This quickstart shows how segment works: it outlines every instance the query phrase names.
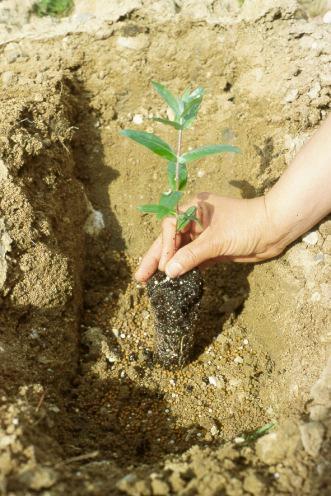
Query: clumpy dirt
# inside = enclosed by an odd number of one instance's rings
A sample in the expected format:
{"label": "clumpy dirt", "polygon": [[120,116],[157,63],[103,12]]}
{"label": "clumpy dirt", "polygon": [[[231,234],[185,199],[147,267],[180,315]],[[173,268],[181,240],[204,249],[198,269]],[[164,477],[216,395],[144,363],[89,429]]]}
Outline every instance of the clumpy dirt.
{"label": "clumpy dirt", "polygon": [[195,336],[196,332],[195,325],[198,318],[200,303],[203,292],[203,278],[199,269],[193,269],[193,270],[175,279],[168,278],[164,273],[157,271],[150,279],[147,284],[148,293],[155,316],[155,334],[154,347],[155,359],[165,368],[173,369],[182,368],[192,359],[193,351],[195,344]]}
{"label": "clumpy dirt", "polygon": [[[154,200],[164,182],[158,159],[118,136],[121,129],[129,126],[154,131],[171,141],[174,135],[148,119],[153,114],[166,115],[163,105],[153,92],[149,81],[155,78],[180,93],[189,85],[207,88],[199,120],[184,142],[185,147],[228,141],[241,147],[241,156],[225,155],[191,165],[189,193],[205,190],[248,198],[268,190],[330,109],[331,59],[328,26],[307,20],[295,2],[259,2],[250,10],[248,0],[242,17],[225,23],[200,17],[191,19],[179,9],[161,22],[137,7],[93,33],[74,32],[45,39],[17,39],[1,47],[0,240],[0,495],[120,494],[138,495],[229,495],[328,494],[330,485],[330,392],[331,374],[329,325],[331,221],[327,219],[278,259],[259,265],[222,264],[206,271],[193,359],[183,370],[164,370],[154,359],[153,317],[146,290],[131,277],[140,257],[158,231],[155,221],[138,213],[135,205]],[[258,429],[273,423],[270,433],[259,439]]]}

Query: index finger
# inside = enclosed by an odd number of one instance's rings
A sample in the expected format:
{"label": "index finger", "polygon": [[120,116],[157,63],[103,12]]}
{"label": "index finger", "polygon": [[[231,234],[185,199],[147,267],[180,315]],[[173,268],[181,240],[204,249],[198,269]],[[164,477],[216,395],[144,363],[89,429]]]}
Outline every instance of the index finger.
{"label": "index finger", "polygon": [[162,227],[162,243],[161,254],[159,264],[159,269],[164,272],[165,266],[170,259],[172,258],[176,251],[177,246],[180,242],[180,233],[176,234],[176,218],[172,217],[168,217],[163,220]]}
{"label": "index finger", "polygon": [[135,279],[139,282],[146,282],[156,271],[158,267],[161,254],[162,244],[162,235],[160,235],[154,242],[144,256],[142,260],[138,269],[135,274]]}

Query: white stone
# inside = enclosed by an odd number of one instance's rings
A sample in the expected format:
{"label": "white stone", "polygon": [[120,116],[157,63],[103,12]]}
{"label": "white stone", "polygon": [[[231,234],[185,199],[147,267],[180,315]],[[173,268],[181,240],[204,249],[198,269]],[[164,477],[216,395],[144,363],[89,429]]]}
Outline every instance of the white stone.
{"label": "white stone", "polygon": [[88,210],[89,214],[85,223],[84,228],[85,232],[90,235],[92,236],[96,236],[105,228],[105,224],[102,212],[99,211],[94,209],[89,201],[88,203]]}
{"label": "white stone", "polygon": [[319,240],[319,236],[317,231],[314,231],[309,233],[302,238],[303,242],[309,245],[313,246],[317,244]]}
{"label": "white stone", "polygon": [[321,88],[321,86],[319,82],[315,82],[308,92],[308,95],[312,100],[318,98],[320,94]]}
{"label": "white stone", "polygon": [[109,363],[114,363],[118,361],[119,361],[119,357],[114,354],[110,352],[109,353],[106,358]]}
{"label": "white stone", "polygon": [[132,50],[141,50],[148,47],[149,43],[148,38],[146,35],[142,34],[139,35],[134,37],[121,37],[123,36],[118,37],[118,38],[116,42],[118,47],[121,48]]}
{"label": "white stone", "polygon": [[331,24],[331,10],[327,12],[326,12],[323,17],[323,22],[329,24]]}
{"label": "white stone", "polygon": [[235,357],[234,362],[234,363],[238,364],[242,364],[244,360],[243,359],[242,357],[239,356]]}
{"label": "white stone", "polygon": [[221,388],[223,385],[223,379],[220,380],[219,378],[214,376],[215,375],[211,375],[208,379],[210,385],[215,387],[217,388]]}
{"label": "white stone", "polygon": [[219,432],[219,431],[216,425],[213,425],[210,430],[210,432],[212,436],[216,436]]}
{"label": "white stone", "polygon": [[8,170],[3,160],[1,158],[0,160],[0,181],[3,180],[7,179],[8,175]]}
{"label": "white stone", "polygon": [[135,114],[133,117],[132,122],[135,124],[139,125],[143,123],[143,116],[140,114]]}
{"label": "white stone", "polygon": [[200,169],[199,171],[198,169],[197,175],[199,178],[203,178],[201,177],[205,176],[205,171]]}
{"label": "white stone", "polygon": [[287,103],[291,103],[295,101],[298,97],[299,93],[298,89],[291,89],[286,95],[284,99],[284,102]]}
{"label": "white stone", "polygon": [[317,302],[321,300],[321,294],[319,292],[315,291],[311,296],[310,300],[313,302]]}

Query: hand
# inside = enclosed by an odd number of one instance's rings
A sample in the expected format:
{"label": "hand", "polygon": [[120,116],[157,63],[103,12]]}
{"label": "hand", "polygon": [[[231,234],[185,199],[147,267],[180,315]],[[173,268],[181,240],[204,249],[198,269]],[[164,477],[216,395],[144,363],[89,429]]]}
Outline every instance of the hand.
{"label": "hand", "polygon": [[281,241],[281,237],[275,234],[267,209],[267,205],[264,197],[252,199],[239,199],[223,197],[210,193],[201,193],[181,208],[183,211],[192,206],[197,206],[197,215],[202,225],[193,222],[186,227],[184,232],[176,233],[176,218],[166,218],[162,225],[162,232],[145,255],[135,276],[138,281],[143,282],[147,281],[157,269],[164,271],[170,277],[176,277],[198,266],[211,264],[223,260],[229,260],[239,262],[253,262],[265,260],[281,253],[284,247]]}
{"label": "hand", "polygon": [[136,279],[141,282],[147,281],[158,268],[170,277],[176,277],[200,265],[204,265],[223,260],[229,260],[239,262],[253,262],[262,261],[278,255],[292,242],[306,232],[331,212],[331,196],[330,192],[331,174],[331,115],[329,115],[320,128],[303,147],[278,181],[265,196],[253,199],[237,199],[222,197],[209,193],[202,193],[182,208],[185,210],[192,205],[198,207],[197,214],[202,226],[192,223],[182,232],[176,234],[176,223],[174,218],[168,218],[163,222],[161,234],[153,244],[143,259],[136,274]]}

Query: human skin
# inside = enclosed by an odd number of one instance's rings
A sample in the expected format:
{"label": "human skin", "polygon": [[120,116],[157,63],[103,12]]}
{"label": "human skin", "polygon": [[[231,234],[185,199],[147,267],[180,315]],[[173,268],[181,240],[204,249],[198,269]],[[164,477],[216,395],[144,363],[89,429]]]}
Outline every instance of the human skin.
{"label": "human skin", "polygon": [[200,193],[181,208],[184,212],[189,206],[197,206],[197,214],[202,226],[192,222],[183,232],[176,233],[176,218],[167,218],[163,221],[161,233],[144,256],[135,275],[138,282],[146,282],[158,268],[172,278],[177,277],[198,266],[210,265],[219,261],[250,262],[260,262],[277,256],[283,252],[287,246],[306,232],[331,212],[331,114],[303,147],[275,185],[263,196],[252,199],[240,199],[224,197],[211,193]]}

